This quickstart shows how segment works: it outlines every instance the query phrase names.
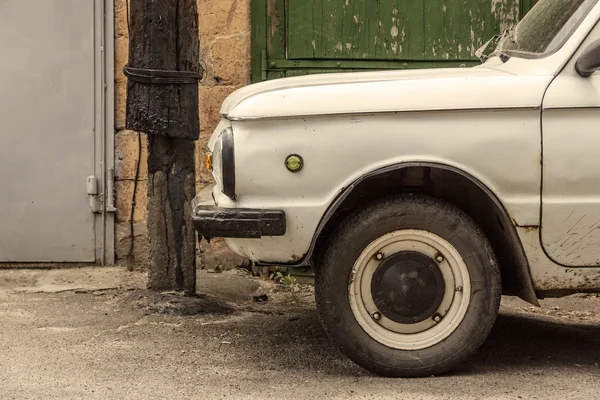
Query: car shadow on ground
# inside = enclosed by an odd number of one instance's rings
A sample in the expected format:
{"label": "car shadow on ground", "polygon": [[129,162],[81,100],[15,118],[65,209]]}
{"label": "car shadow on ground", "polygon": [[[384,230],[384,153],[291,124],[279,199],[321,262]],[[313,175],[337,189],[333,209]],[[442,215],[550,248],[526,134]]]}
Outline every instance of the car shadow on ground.
{"label": "car shadow on ground", "polygon": [[513,314],[500,314],[498,319],[489,337],[473,360],[476,365],[487,371],[499,372],[517,367],[534,370],[539,367],[546,367],[550,366],[579,368],[586,367],[598,367],[600,363],[600,324],[545,318],[540,318],[527,315]]}
{"label": "car shadow on ground", "polygon": [[[526,374],[554,367],[577,369],[587,367],[599,368],[600,362],[600,325],[566,321],[546,320],[526,315],[502,313],[487,340],[476,355],[467,363],[447,376],[488,374],[519,370]],[[362,375],[368,374],[352,363],[334,347],[327,337],[314,310],[303,310],[297,316],[281,318],[268,325],[263,325],[249,338],[255,346],[250,347],[257,353],[253,359],[257,360],[257,367],[274,370],[296,370],[303,369],[337,376]]]}

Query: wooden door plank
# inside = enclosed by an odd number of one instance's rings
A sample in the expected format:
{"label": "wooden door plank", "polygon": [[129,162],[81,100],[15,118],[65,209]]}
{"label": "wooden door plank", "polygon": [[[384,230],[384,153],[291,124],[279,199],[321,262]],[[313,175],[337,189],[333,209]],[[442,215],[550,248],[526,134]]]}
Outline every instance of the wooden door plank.
{"label": "wooden door plank", "polygon": [[[267,63],[270,63],[270,60],[286,59],[286,29],[287,25],[286,16],[286,5],[285,0],[267,0],[267,13],[266,17],[267,35]],[[274,79],[283,77],[286,75],[280,72],[270,72],[268,75],[268,79]]]}
{"label": "wooden door plank", "polygon": [[301,58],[317,58],[324,54],[325,49],[323,49],[320,37],[322,36],[322,25],[321,0],[287,0],[287,10],[289,14],[287,20],[287,54],[290,59]]}
{"label": "wooden door plank", "polygon": [[403,43],[402,44],[401,54],[403,54],[403,58],[409,60],[424,60],[426,30],[423,23],[424,19],[425,2],[429,0],[403,0],[398,4],[406,11],[400,16],[402,29],[399,29],[399,36]]}
{"label": "wooden door plank", "polygon": [[481,36],[477,31],[472,28],[469,17],[472,12],[471,5],[476,2],[472,0],[454,0],[452,1],[446,0],[442,11],[443,25],[443,35],[440,48],[440,53],[436,59],[460,60],[471,59],[473,56],[467,44],[470,41],[473,31],[473,35]]}
{"label": "wooden door plank", "polygon": [[258,82],[262,80],[263,60],[263,52],[266,48],[266,0],[251,0],[251,24],[252,28],[251,33],[251,54],[252,76],[252,82]]}

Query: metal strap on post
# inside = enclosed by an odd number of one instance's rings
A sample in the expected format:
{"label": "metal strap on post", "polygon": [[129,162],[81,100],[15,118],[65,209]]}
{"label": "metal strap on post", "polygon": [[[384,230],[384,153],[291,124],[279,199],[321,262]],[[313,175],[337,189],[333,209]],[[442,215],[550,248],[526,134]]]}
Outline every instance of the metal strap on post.
{"label": "metal strap on post", "polygon": [[149,84],[170,84],[174,85],[187,84],[195,84],[202,80],[204,71],[197,72],[189,71],[163,70],[132,68],[127,65],[126,64],[122,71],[128,79],[135,82]]}

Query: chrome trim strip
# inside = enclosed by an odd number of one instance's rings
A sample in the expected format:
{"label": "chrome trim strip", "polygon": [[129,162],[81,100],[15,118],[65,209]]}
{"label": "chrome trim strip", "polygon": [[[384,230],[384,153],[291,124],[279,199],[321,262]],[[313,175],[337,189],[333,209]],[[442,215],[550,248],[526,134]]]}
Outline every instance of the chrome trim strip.
{"label": "chrome trim strip", "polygon": [[509,106],[480,108],[475,107],[451,109],[422,109],[390,110],[359,112],[322,113],[318,114],[294,114],[279,116],[241,117],[231,117],[226,114],[221,114],[222,117],[234,122],[263,120],[286,119],[297,119],[313,117],[342,116],[359,116],[382,115],[391,115],[409,113],[440,112],[454,112],[458,111],[465,112],[489,112],[512,111],[541,111],[543,107],[539,106],[517,106],[513,107]]}

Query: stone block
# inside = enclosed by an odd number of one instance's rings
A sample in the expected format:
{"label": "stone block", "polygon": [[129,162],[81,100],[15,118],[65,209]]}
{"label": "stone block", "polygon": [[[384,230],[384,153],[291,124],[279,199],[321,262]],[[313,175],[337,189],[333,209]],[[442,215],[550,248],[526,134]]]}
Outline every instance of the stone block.
{"label": "stone block", "polygon": [[251,10],[250,6],[251,0],[199,0],[198,4],[199,18],[200,35],[208,37],[220,35],[229,35],[244,32],[250,32],[251,28]]}
{"label": "stone block", "polygon": [[[115,181],[116,199],[116,205],[117,211],[116,216],[117,222],[126,222],[130,220],[131,208],[134,184],[133,180]],[[134,222],[145,221],[147,216],[147,181],[138,181],[136,196],[136,205],[133,217]]]}
{"label": "stone block", "polygon": [[213,42],[210,51],[212,63],[212,68],[207,78],[212,80],[216,85],[245,85],[251,82],[251,65],[250,42],[249,35],[242,35],[237,37],[219,38]]}
{"label": "stone block", "polygon": [[128,37],[129,35],[127,23],[127,4],[126,0],[115,0],[114,4],[115,20],[115,38],[122,37]]}
{"label": "stone block", "polygon": [[129,42],[127,38],[123,37],[119,37],[115,42],[115,120],[116,118],[115,125],[117,130],[123,129],[125,128],[127,89],[127,81],[125,76],[123,73],[123,68],[128,61],[128,48]]}
{"label": "stone block", "polygon": [[117,83],[115,87],[115,130],[122,130],[126,128],[126,104],[127,94],[126,85],[124,84]]}
{"label": "stone block", "polygon": [[221,105],[227,96],[242,86],[203,86],[200,87],[200,122],[201,130],[211,132],[215,129],[221,119],[220,114]]}
{"label": "stone block", "polygon": [[125,37],[118,37],[115,42],[115,80],[118,82],[126,82],[126,78],[123,72],[123,67],[128,63],[129,51],[129,40]]}
{"label": "stone block", "polygon": [[[134,232],[133,253],[133,263],[136,268],[147,269],[148,261],[148,234],[146,222],[138,222],[134,224],[133,234]],[[115,247],[117,262],[120,264],[124,264],[128,262],[131,240],[131,228],[129,222],[117,223],[115,229]]]}
{"label": "stone block", "polygon": [[[133,131],[125,130],[118,132],[115,136],[115,156],[116,160],[115,179],[120,180],[135,180],[138,158],[138,133]],[[147,180],[147,149],[146,134],[140,134],[141,142],[141,152],[139,178],[141,180]]]}

